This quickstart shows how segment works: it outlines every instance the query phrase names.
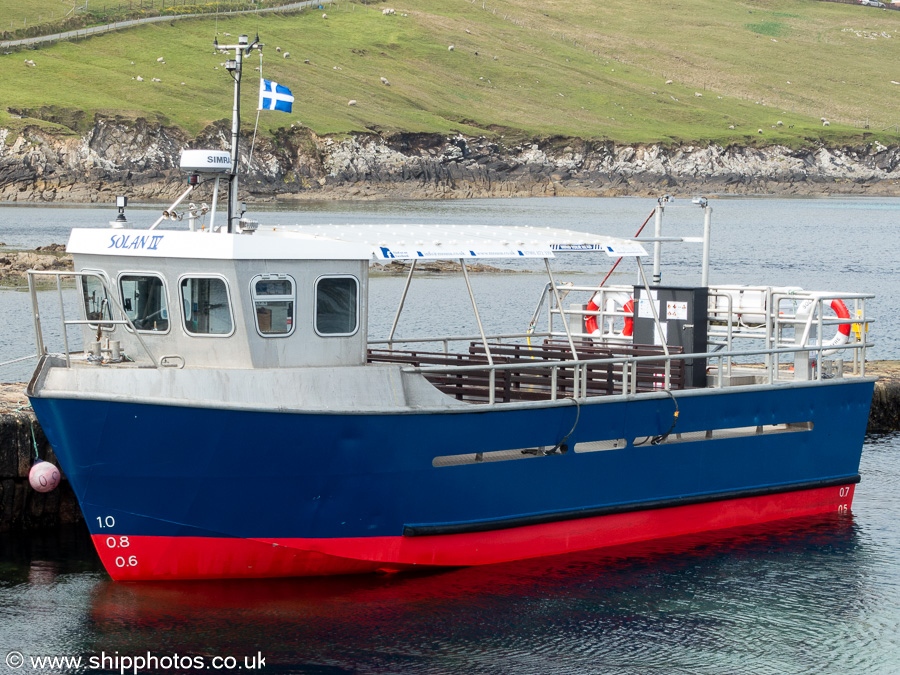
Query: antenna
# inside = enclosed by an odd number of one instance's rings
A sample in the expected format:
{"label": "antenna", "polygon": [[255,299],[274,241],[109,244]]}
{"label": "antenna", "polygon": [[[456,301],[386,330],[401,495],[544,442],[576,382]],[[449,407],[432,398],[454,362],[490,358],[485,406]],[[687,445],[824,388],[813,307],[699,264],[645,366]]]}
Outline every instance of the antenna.
{"label": "antenna", "polygon": [[219,49],[234,50],[234,59],[229,59],[226,63],[226,69],[231,75],[234,81],[234,97],[230,155],[231,165],[228,180],[228,203],[226,232],[240,232],[240,217],[238,207],[238,171],[240,124],[240,91],[243,57],[255,49],[261,50],[263,45],[259,43],[258,38],[250,45],[248,35],[240,35],[236,45],[219,45],[214,43]]}

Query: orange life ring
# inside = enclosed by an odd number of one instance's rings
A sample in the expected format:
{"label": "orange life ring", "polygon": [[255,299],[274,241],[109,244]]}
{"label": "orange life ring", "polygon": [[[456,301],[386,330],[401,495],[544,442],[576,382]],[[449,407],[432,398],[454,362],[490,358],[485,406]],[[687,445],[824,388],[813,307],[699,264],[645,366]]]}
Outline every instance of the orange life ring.
{"label": "orange life ring", "polygon": [[[839,324],[837,333],[829,340],[822,342],[822,346],[837,347],[837,349],[823,350],[822,356],[831,356],[839,352],[841,347],[848,343],[851,330],[851,323]],[[839,299],[833,299],[830,306],[839,319],[850,319],[850,313],[845,303]],[[797,312],[798,316],[803,315],[811,309],[814,302],[813,300],[806,300],[801,305]]]}
{"label": "orange life ring", "polygon": [[[851,330],[851,325],[847,323],[838,326],[838,331],[832,339],[826,344],[836,346],[841,346],[847,344]],[[850,313],[844,302],[840,299],[836,299],[831,302],[831,307],[839,319],[850,319]],[[823,355],[829,356],[838,352],[838,349],[823,351]]]}
{"label": "orange life ring", "polygon": [[[629,298],[625,303],[621,303],[616,296],[624,296],[624,293],[620,294],[617,293],[612,295],[607,301],[607,311],[613,311],[609,306],[611,302],[614,303],[622,304],[622,310],[627,314],[621,335],[627,337],[633,335],[633,298]],[[585,317],[585,324],[586,332],[592,335],[600,335],[600,331],[598,325],[596,315],[590,315]],[[594,312],[599,311],[599,307],[595,300],[600,295],[599,293],[591,298],[586,307],[587,311]]]}

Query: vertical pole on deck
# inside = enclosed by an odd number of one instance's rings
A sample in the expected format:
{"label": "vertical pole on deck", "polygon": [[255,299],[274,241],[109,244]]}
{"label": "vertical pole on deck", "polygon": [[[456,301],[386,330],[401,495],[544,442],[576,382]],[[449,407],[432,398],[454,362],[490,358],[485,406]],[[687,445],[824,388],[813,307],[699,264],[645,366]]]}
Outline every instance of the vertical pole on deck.
{"label": "vertical pole on deck", "polygon": [[548,258],[544,258],[545,266],[547,270],[550,285],[555,297],[557,305],[570,348],[572,354],[573,360],[578,361],[578,356],[574,344],[567,318],[561,304],[560,296],[550,267]]}
{"label": "vertical pole on deck", "polygon": [[236,67],[233,74],[235,83],[231,142],[231,173],[229,177],[229,191],[227,221],[227,233],[236,232],[233,221],[238,210],[238,158],[240,111],[240,88],[243,54],[244,48],[250,43],[247,35],[240,35],[238,41],[238,47],[235,51],[235,57]]}
{"label": "vertical pole on deck", "polygon": [[662,218],[664,210],[664,200],[667,198],[660,198],[658,201],[658,206],[655,212],[655,218],[654,237],[658,240],[654,242],[653,274],[652,277],[654,285],[659,285],[661,282],[661,243],[658,239],[662,236]]}
{"label": "vertical pole on deck", "polygon": [[474,295],[470,282],[465,262],[463,258],[459,258],[461,268],[465,281],[473,308],[474,313],[484,347],[490,369],[489,374],[489,404],[493,405],[495,402],[495,391],[496,373],[493,360],[487,340]]}
{"label": "vertical pole on deck", "polygon": [[[642,266],[642,258],[638,255],[636,259],[638,266],[639,274],[642,281],[642,285],[647,295],[646,298],[650,307],[655,326],[656,333],[660,338],[661,345],[667,358],[670,357],[667,343],[663,336],[656,304],[651,294],[650,288]],[[637,312],[637,307],[634,311]]]}
{"label": "vertical pole on deck", "polygon": [[[656,304],[651,294],[649,285],[643,269],[641,257],[637,256],[636,258],[641,279],[643,283],[643,287],[647,295],[646,298],[651,309],[656,333],[659,337],[665,356],[665,366],[664,385],[666,389],[670,389],[670,379],[671,357],[666,340],[666,336],[663,335]],[[636,393],[637,371],[637,364],[634,362],[633,389],[632,393]],[[634,312],[637,314],[637,307]]]}
{"label": "vertical pole on deck", "polygon": [[459,260],[472,305],[474,313],[479,330],[482,339],[489,365],[493,366],[493,361],[485,333],[469,278],[466,266],[463,258],[460,258]]}
{"label": "vertical pole on deck", "polygon": [[703,243],[702,270],[701,287],[708,287],[709,283],[710,238],[711,236],[711,215],[712,209],[708,204],[704,206],[704,220]]}
{"label": "vertical pole on deck", "polygon": [[[392,350],[393,344],[393,339],[398,322],[403,308],[405,304],[405,300],[408,292],[416,265],[417,259],[412,259],[412,260],[398,308],[394,318],[388,339],[388,348]],[[447,350],[445,346],[445,353]]]}

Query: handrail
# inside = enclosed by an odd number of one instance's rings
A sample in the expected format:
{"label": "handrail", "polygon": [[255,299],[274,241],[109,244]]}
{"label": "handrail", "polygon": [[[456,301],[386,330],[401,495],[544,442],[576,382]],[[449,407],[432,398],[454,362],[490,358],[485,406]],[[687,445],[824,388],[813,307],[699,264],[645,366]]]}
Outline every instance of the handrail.
{"label": "handrail", "polygon": [[[422,343],[440,342],[444,343],[445,351],[449,342],[470,342],[474,340],[481,340],[481,335],[451,336],[443,335],[445,336],[433,336],[423,337],[368,340],[366,345],[383,345]],[[544,331],[545,332],[523,333],[518,332],[514,333],[492,334],[486,336],[487,340],[510,339],[536,337],[551,337],[552,333]]]}
{"label": "handrail", "polygon": [[[117,296],[109,286],[106,279],[100,272],[91,271],[44,270],[27,270],[29,289],[31,296],[37,349],[39,357],[48,353],[44,341],[35,284],[33,278],[39,276],[55,276],[59,301],[61,326],[67,367],[71,367],[71,360],[68,345],[67,327],[71,325],[95,325],[106,326],[125,325],[136,338],[155,368],[160,368],[159,364],[133,323],[118,300]],[[61,286],[61,280],[63,276],[79,279],[85,277],[93,277],[99,280],[108,298],[112,303],[115,309],[124,319],[101,319],[97,321],[92,321],[88,319],[66,319]]]}
{"label": "handrail", "polygon": [[[788,348],[777,348],[723,352],[701,352],[684,354],[612,357],[578,360],[543,361],[539,362],[527,361],[494,364],[405,366],[401,368],[402,372],[426,375],[431,374],[476,372],[488,370],[492,372],[511,370],[533,370],[551,368],[551,376],[554,383],[558,368],[586,368],[596,366],[622,364],[623,394],[627,389],[632,394],[637,394],[637,364],[646,363],[665,362],[667,366],[674,360],[703,359],[717,359],[720,364],[725,357],[759,356],[785,354],[795,354],[799,351],[821,352],[832,348],[829,344],[818,347],[810,347],[798,350],[796,346]],[[873,345],[868,342],[843,345],[841,349],[863,350]],[[666,368],[663,391],[668,391],[670,387],[669,368]],[[769,385],[775,382],[773,369],[766,368]],[[721,386],[722,377],[720,365],[716,383]],[[586,390],[582,390],[582,398],[587,398]],[[822,379],[821,371],[817,375],[818,380]],[[863,370],[860,376],[866,376]]]}
{"label": "handrail", "polygon": [[[585,365],[604,365],[625,362],[650,362],[666,360],[681,360],[711,358],[717,359],[726,356],[745,356],[764,355],[768,353],[795,353],[799,351],[809,351],[828,350],[834,348],[828,344],[820,348],[810,347],[799,349],[797,347],[753,350],[744,350],[732,352],[712,352],[680,353],[667,356],[663,354],[658,355],[609,357],[598,359],[548,361],[538,362],[525,361],[510,363],[500,363],[493,366],[497,370],[523,369],[537,369],[551,364],[560,367],[569,367]],[[403,368],[404,372],[463,372],[485,370],[488,364],[477,364],[473,365],[449,365],[407,366]],[[860,349],[870,347],[875,343],[859,342],[859,343],[843,345],[841,349]]]}

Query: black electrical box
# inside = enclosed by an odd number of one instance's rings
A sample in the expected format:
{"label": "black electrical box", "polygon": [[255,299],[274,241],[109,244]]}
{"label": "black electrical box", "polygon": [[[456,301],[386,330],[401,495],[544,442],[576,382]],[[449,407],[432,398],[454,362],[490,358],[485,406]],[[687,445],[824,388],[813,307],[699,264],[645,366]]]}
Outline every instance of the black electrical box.
{"label": "black electrical box", "polygon": [[[645,288],[636,285],[634,297],[634,312],[633,341],[635,345],[663,345],[681,347],[684,353],[707,353],[708,289],[704,287],[681,287],[651,286],[649,300]],[[685,359],[685,385],[691,387],[706,387],[706,359]],[[662,330],[662,336],[656,329],[650,302],[655,306]]]}

